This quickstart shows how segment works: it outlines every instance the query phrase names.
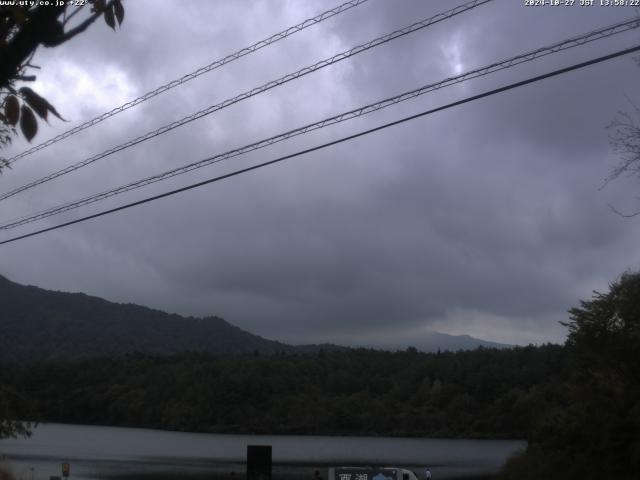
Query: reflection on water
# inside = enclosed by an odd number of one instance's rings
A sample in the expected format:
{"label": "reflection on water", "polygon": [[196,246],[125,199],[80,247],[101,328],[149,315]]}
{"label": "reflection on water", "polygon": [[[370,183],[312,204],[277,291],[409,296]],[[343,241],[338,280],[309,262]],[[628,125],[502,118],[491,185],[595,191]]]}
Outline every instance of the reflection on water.
{"label": "reflection on water", "polygon": [[367,437],[271,436],[203,434],[170,432],[142,429],[51,424],[41,424],[30,439],[0,439],[0,454],[7,458],[17,480],[49,480],[50,475],[61,476],[61,462],[68,461],[72,464],[69,480],[104,479],[118,477],[122,480],[145,477],[150,479],[197,478],[231,478],[231,471],[237,477],[243,476],[247,445],[273,445],[274,478],[312,478],[313,470],[318,468],[326,479],[326,467],[332,465],[388,465],[413,467],[421,476],[426,466],[430,466],[435,480],[463,476],[489,475],[496,472],[514,451],[524,448],[525,443],[520,441],[421,439]]}

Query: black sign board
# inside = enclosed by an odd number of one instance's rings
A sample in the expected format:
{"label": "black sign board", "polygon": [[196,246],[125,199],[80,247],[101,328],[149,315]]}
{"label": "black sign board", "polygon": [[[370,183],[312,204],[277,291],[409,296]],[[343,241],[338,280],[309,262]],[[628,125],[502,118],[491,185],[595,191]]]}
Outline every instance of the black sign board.
{"label": "black sign board", "polygon": [[247,480],[271,480],[272,470],[272,445],[247,445]]}

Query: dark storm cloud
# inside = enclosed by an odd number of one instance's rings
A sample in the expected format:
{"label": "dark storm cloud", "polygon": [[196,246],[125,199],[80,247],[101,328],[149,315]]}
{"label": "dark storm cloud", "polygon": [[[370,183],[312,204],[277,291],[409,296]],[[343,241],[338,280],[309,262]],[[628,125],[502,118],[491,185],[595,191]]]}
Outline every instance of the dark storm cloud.
{"label": "dark storm cloud", "polygon": [[[367,344],[411,344],[428,328],[520,343],[562,339],[561,321],[569,308],[626,269],[640,266],[637,248],[638,224],[612,215],[606,204],[628,205],[638,187],[629,181],[597,191],[613,161],[605,127],[637,92],[638,69],[628,57],[451,110],[364,138],[150,205],[5,247],[1,272],[18,281],[56,289],[83,291],[118,301],[130,301],[189,315],[217,314],[250,331],[285,341],[340,341]],[[520,2],[498,1],[254,98],[120,154],[9,202],[11,217],[110,187],[216,153],[412,88],[575,35],[632,15],[632,10],[582,7],[527,9]],[[79,40],[60,49],[41,52],[42,88],[78,122],[333,5],[302,2],[139,2],[131,2],[123,29],[116,33],[98,24]],[[372,2],[186,85],[23,161],[1,179],[10,188],[180,117],[377,36],[454,6],[452,2]],[[637,42],[639,33],[631,33],[442,91],[370,116],[301,138],[107,202],[111,206],[303,148]],[[55,124],[40,139],[67,126]],[[69,91],[60,91],[56,82],[65,80]]]}

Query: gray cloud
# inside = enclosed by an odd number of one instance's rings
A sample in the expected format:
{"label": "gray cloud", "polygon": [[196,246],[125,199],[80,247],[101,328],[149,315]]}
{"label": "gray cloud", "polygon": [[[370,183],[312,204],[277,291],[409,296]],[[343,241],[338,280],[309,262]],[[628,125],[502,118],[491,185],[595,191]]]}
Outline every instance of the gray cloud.
{"label": "gray cloud", "polygon": [[[409,344],[427,328],[517,343],[561,341],[566,310],[629,268],[639,268],[638,222],[613,216],[607,204],[634,208],[635,182],[620,182],[598,191],[614,160],[605,127],[628,102],[624,95],[637,99],[638,68],[628,57],[461,107],[159,202],[3,247],[0,271],[14,280],[54,289],[83,291],[117,301],[135,302],[187,315],[219,314],[234,324],[270,338],[294,342],[322,341]],[[533,9],[501,0],[239,104],[4,203],[3,218],[11,218],[214,154],[354,107],[632,16],[633,10],[582,7]],[[139,2],[130,3],[122,30],[116,33],[99,24],[64,48],[39,51],[39,87],[75,124],[330,6],[299,2]],[[453,6],[452,2],[372,2],[172,91],[22,161],[2,177],[3,191],[361,42]],[[441,91],[373,115],[276,146],[63,216],[68,219],[295,151],[510,82],[637,43],[639,33],[630,33]],[[53,122],[36,137],[39,142],[70,126]],[[18,153],[25,145],[19,139],[7,154]]]}

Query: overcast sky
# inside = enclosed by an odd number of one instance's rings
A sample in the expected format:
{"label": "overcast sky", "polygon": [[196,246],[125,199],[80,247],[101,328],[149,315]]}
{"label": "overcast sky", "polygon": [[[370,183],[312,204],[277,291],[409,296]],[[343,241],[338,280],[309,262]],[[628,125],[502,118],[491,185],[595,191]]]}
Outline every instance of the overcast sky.
{"label": "overcast sky", "polygon": [[[599,189],[617,159],[608,142],[607,126],[632,100],[640,104],[640,67],[627,56],[403,124],[380,132],[156,202],[0,247],[0,273],[14,281],[56,290],[80,291],[118,302],[131,302],[185,315],[217,315],[253,333],[290,343],[416,344],[427,329],[517,344],[564,341],[567,310],[629,269],[640,269],[640,218],[624,219],[612,213],[609,204],[623,211],[639,210],[640,181],[624,178]],[[498,0],[269,91],[0,203],[0,220],[5,221],[184,164],[633,16],[634,8],[566,6],[525,7],[524,0]],[[114,33],[101,20],[82,35],[58,48],[38,50],[34,63],[41,66],[35,86],[71,123],[42,124],[34,145],[163,84],[333,6],[340,1],[273,0],[157,1],[125,1],[126,17],[121,29]],[[0,179],[0,191],[6,191],[336,53],[455,6],[455,1],[371,0],[364,4],[195,80],[15,163]],[[0,233],[2,240],[329,141],[511,82],[640,43],[640,31],[633,31],[420,97],[388,109],[38,223]],[[2,155],[11,157],[29,146],[18,138]]]}

